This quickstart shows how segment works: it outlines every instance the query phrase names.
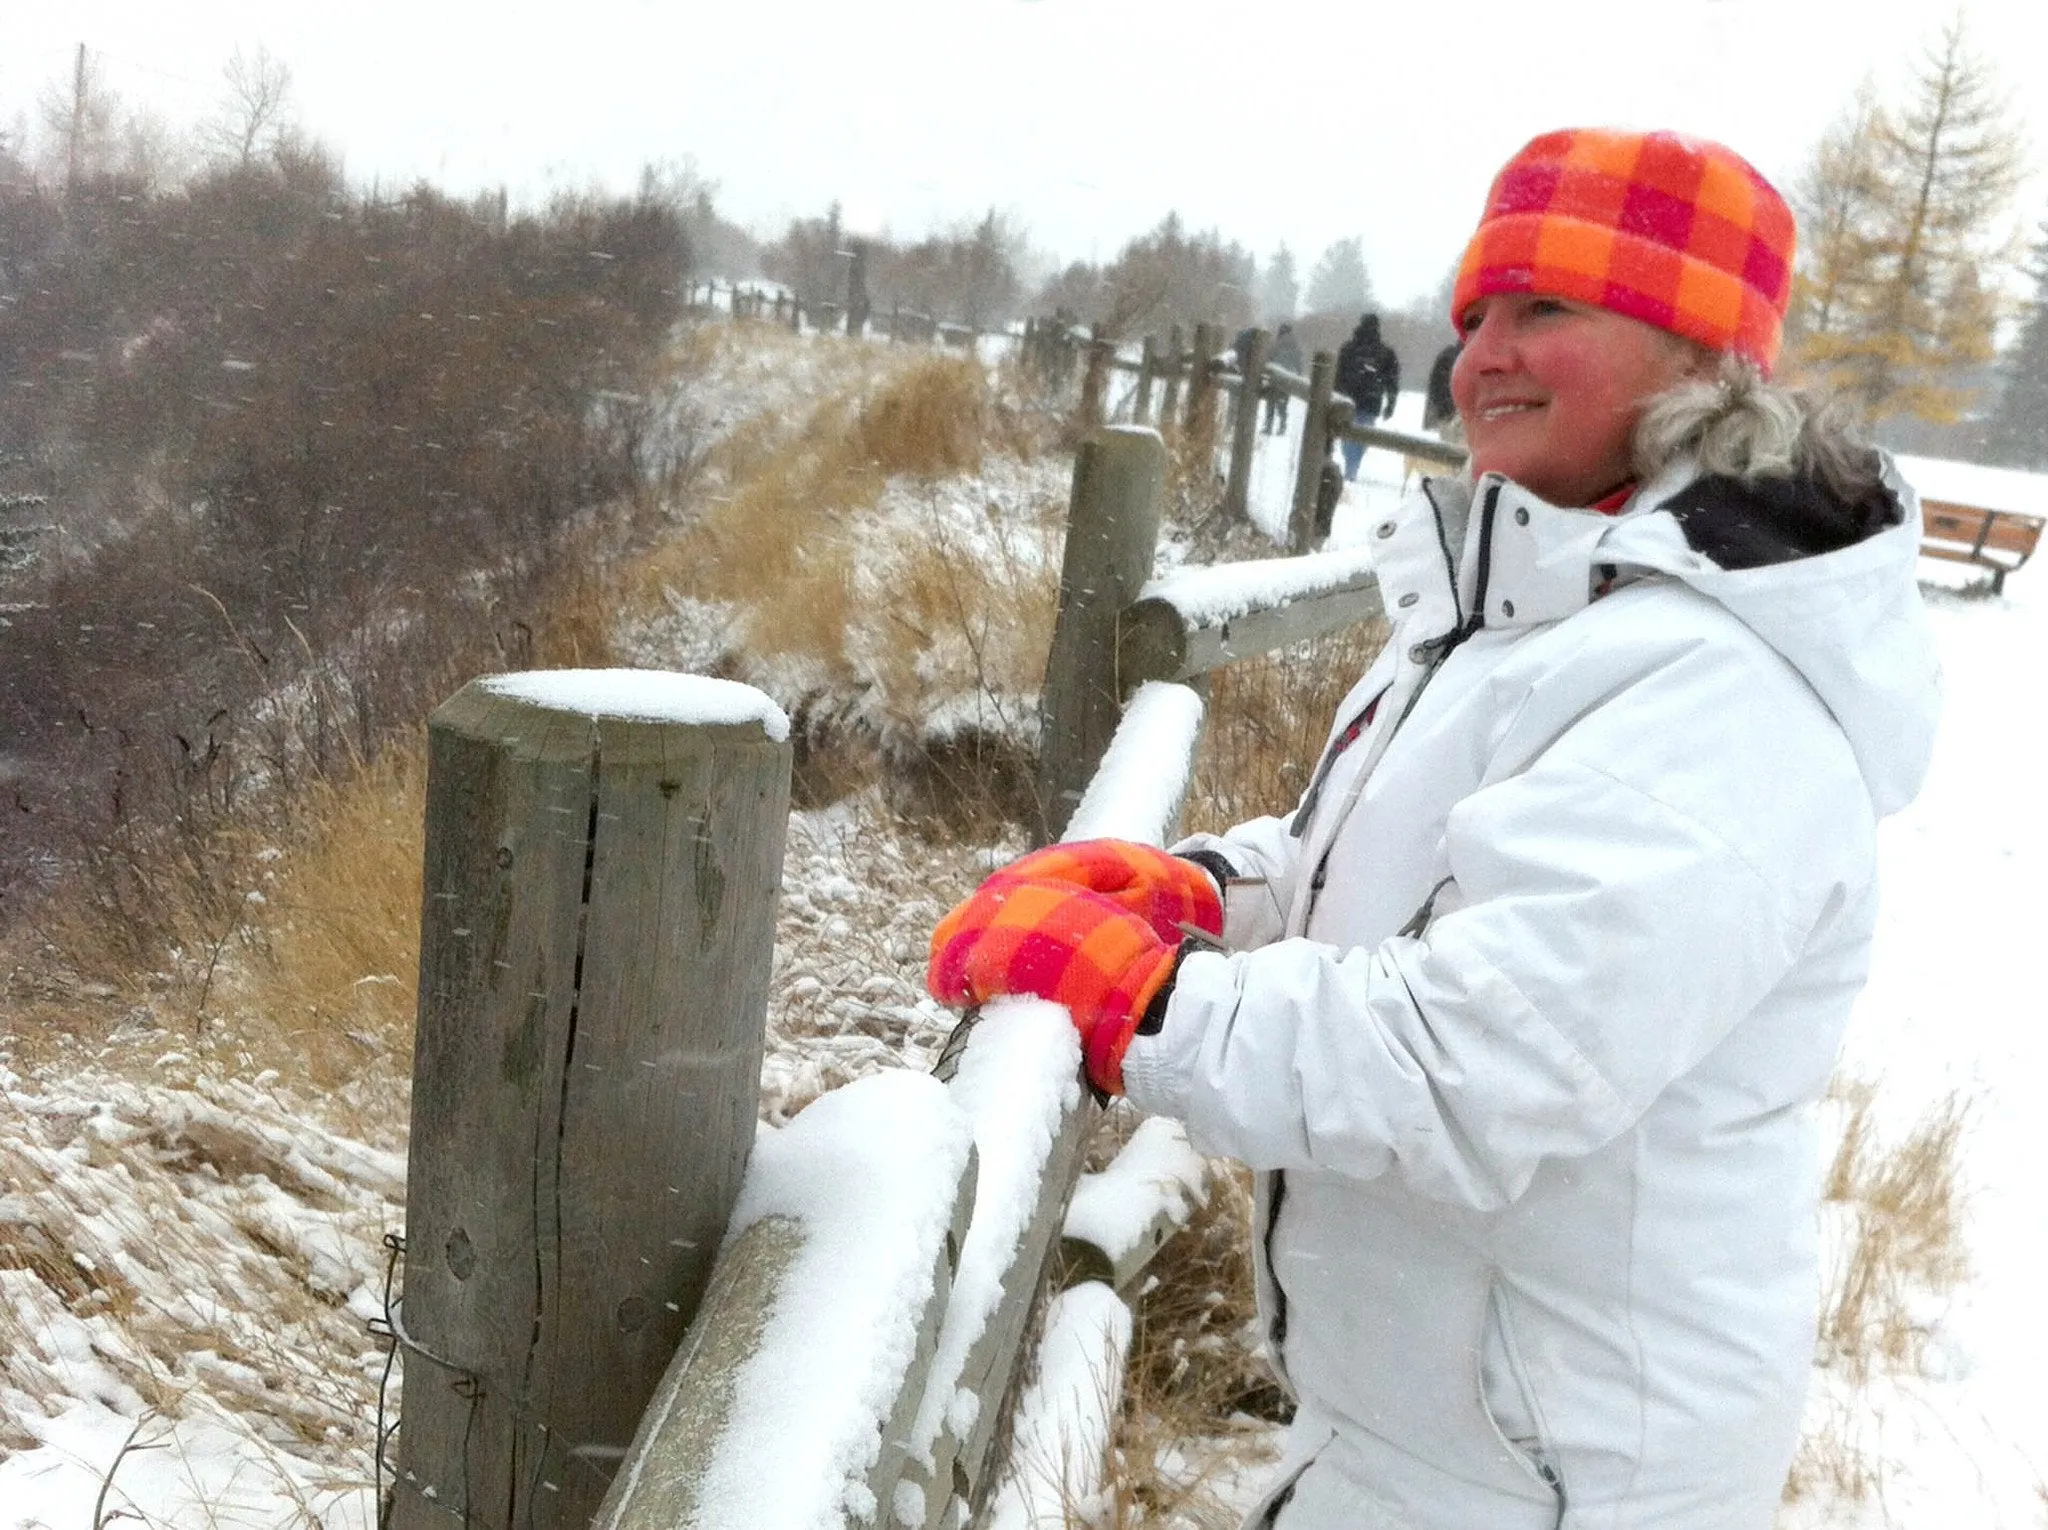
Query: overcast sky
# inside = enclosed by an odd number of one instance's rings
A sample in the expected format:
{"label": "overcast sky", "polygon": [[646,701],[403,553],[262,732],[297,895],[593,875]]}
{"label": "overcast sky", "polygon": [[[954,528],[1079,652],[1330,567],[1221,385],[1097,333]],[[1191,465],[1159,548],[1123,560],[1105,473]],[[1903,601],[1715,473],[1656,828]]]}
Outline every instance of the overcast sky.
{"label": "overcast sky", "polygon": [[[1104,258],[1171,209],[1267,254],[1284,239],[1306,269],[1333,238],[1361,235],[1380,301],[1392,306],[1433,288],[1460,251],[1493,170],[1533,133],[1564,125],[1668,126],[1724,140],[1783,186],[1866,75],[1891,88],[1955,11],[1942,0],[1288,0],[874,0],[861,4],[727,0],[355,0],[345,5],[279,5],[276,0],[10,0],[0,57],[0,125],[32,127],[38,94],[69,77],[74,47],[83,41],[117,94],[182,126],[217,110],[229,54],[263,47],[290,68],[296,120],[341,153],[353,180],[427,178],[456,193],[503,184],[521,199],[561,184],[630,187],[644,163],[692,157],[728,214],[764,233],[839,198],[856,230],[917,234],[997,205],[1026,224],[1035,244],[1064,258]],[[2035,177],[2015,215],[2029,228],[2048,213],[2048,0],[1966,0],[1967,27],[2029,121]]]}

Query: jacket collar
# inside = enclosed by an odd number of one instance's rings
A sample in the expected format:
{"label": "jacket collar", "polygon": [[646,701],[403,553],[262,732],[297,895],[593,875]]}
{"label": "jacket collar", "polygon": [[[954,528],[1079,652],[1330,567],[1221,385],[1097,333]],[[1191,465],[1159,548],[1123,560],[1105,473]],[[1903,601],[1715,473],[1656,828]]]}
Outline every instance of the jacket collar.
{"label": "jacket collar", "polygon": [[1510,481],[1491,473],[1470,484],[1455,479],[1431,479],[1396,513],[1372,529],[1381,589],[1388,616],[1408,646],[1440,644],[1474,623],[1492,628],[1529,626],[1561,619],[1585,607],[1592,599],[1600,543],[1619,523],[1596,510],[1555,507]]}

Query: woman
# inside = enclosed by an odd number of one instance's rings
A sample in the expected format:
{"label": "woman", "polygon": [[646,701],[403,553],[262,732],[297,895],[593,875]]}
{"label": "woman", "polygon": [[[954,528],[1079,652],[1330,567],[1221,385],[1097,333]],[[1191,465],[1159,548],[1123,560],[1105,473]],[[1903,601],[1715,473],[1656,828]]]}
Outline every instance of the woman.
{"label": "woman", "polygon": [[1931,742],[1938,679],[1913,580],[1918,508],[1889,465],[1768,382],[1789,290],[1793,221],[1775,191],[1728,149],[1671,135],[1576,130],[1535,139],[1498,176],[1456,282],[1454,396],[1470,440],[1470,478],[1432,481],[1372,533],[1393,638],[1339,710],[1324,756],[1297,810],[1162,852],[1103,843],[1039,851],[993,877],[935,931],[930,984],[949,1003],[1031,992],[1069,1005],[1096,1084],[1187,1123],[1196,1144],[1261,1170],[1255,1246],[1271,1355],[1299,1401],[1278,1486],[1250,1523],[1285,1530],[1768,1526],[1795,1444],[1816,1327],[1818,1151],[1812,1118],[1871,957],[1876,823],[1917,791]]}

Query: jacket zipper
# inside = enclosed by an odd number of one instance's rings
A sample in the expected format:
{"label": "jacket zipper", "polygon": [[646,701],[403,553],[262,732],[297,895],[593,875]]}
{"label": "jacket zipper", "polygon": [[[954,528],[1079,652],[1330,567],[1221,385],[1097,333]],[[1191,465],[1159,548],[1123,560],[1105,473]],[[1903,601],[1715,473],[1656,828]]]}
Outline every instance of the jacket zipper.
{"label": "jacket zipper", "polygon": [[[1381,758],[1450,654],[1484,626],[1484,602],[1489,583],[1492,535],[1500,485],[1490,485],[1481,509],[1479,560],[1473,610],[1445,637],[1417,647],[1436,646],[1420,679],[1398,713],[1388,724]],[[1309,812],[1318,802],[1324,782],[1338,755],[1327,753],[1308,792],[1290,825],[1290,831],[1298,838],[1306,835]],[[1326,883],[1328,859],[1334,839],[1318,862],[1310,883],[1311,892],[1319,892]],[[1453,598],[1456,602],[1456,580],[1453,572]],[[1441,512],[1437,516],[1441,542]]]}
{"label": "jacket zipper", "polygon": [[[1479,559],[1473,611],[1445,639],[1399,713],[1388,725],[1387,744],[1413,711],[1422,694],[1452,652],[1484,626],[1485,597],[1488,589],[1493,528],[1501,485],[1491,484],[1481,506]],[[1284,1367],[1283,1349],[1287,1328],[1286,1297],[1275,1267],[1273,1244],[1286,1192],[1285,1171],[1275,1169],[1271,1175],[1271,1192],[1261,1243],[1273,1299],[1274,1314],[1268,1329],[1268,1342]],[[1339,751],[1327,755],[1290,828],[1298,837],[1306,833],[1308,810],[1316,804],[1324,781]],[[1456,566],[1444,537],[1443,515],[1425,487],[1449,566],[1454,605],[1457,601]],[[1334,837],[1318,862],[1310,884],[1312,895],[1325,885],[1329,855],[1334,847]],[[1431,893],[1421,917],[1426,921],[1428,912],[1442,886],[1441,882]],[[1285,1502],[1285,1497],[1276,1501],[1273,1513]]]}

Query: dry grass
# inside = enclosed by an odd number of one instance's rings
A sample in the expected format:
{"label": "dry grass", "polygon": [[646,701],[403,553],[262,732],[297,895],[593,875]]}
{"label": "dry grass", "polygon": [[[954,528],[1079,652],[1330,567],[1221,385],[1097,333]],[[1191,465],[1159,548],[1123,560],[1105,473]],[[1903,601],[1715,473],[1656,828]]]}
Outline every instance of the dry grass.
{"label": "dry grass", "polygon": [[1386,642],[1387,624],[1376,619],[1256,660],[1229,666],[1213,675],[1207,722],[1184,815],[1189,829],[1216,831],[1258,815],[1288,811],[1306,788],[1336,708]]}
{"label": "dry grass", "polygon": [[1882,1376],[1916,1376],[1922,1371],[1929,1332],[1926,1302],[1955,1290],[1969,1275],[1963,1240],[1959,1150],[1970,1112],[1967,1101],[1953,1091],[1934,1104],[1894,1144],[1881,1141],[1874,1116],[1876,1089],[1869,1081],[1841,1077],[1831,1088],[1830,1099],[1841,1115],[1841,1132],[1825,1183],[1824,1202],[1844,1223],[1825,1281],[1817,1360],[1836,1390],[1811,1413],[1783,1494],[1787,1503],[1813,1497],[1860,1502],[1882,1486],[1877,1463],[1859,1442],[1855,1403],[1860,1392]]}
{"label": "dry grass", "polygon": [[418,967],[418,928],[426,765],[419,745],[392,749],[345,781],[316,783],[301,803],[299,844],[281,858],[265,911],[265,947],[233,994],[248,1043],[261,1059],[279,1066],[288,1058],[295,1076],[327,1093],[374,1067],[400,1080],[408,1067]]}
{"label": "dry grass", "polygon": [[795,429],[767,417],[735,433],[711,453],[714,470],[727,486],[690,531],[648,554],[633,580],[632,595],[642,606],[658,605],[671,591],[697,599],[743,604],[746,642],[757,651],[812,655],[830,672],[844,669],[841,637],[849,621],[860,512],[873,506],[892,474],[940,475],[978,471],[988,410],[987,385],[978,369],[956,358],[922,356],[872,384],[856,382],[827,398]]}
{"label": "dry grass", "polygon": [[1877,1141],[1871,1118],[1875,1090],[1865,1082],[1845,1081],[1836,1092],[1847,1113],[1843,1133],[1827,1181],[1827,1197],[1853,1215],[1853,1234],[1830,1287],[1821,1325],[1820,1352],[1823,1363],[1840,1368],[1859,1383],[1878,1367],[1911,1373],[1919,1369],[1927,1331],[1915,1312],[1916,1297],[1953,1291],[1967,1276],[1968,1264],[1962,1247],[1958,1149],[1968,1118],[1968,1103],[1952,1092],[1931,1108],[1898,1143],[1887,1147]]}
{"label": "dry grass", "polygon": [[[1228,1530],[1239,1522],[1230,1491],[1237,1473],[1261,1468],[1271,1457],[1274,1426],[1291,1410],[1255,1349],[1256,1305],[1248,1243],[1252,1183],[1248,1171],[1218,1164],[1211,1175],[1208,1199],[1150,1265],[1141,1293],[1133,1301],[1134,1329],[1113,1431],[1103,1502],[1069,1505],[1068,1522],[1078,1530],[1130,1530],[1168,1525],[1178,1530]],[[1112,1112],[1091,1151],[1105,1160],[1113,1154],[1129,1112]]]}
{"label": "dry grass", "polygon": [[712,667],[776,695],[799,723],[799,801],[825,801],[893,774],[907,811],[952,823],[998,823],[1026,816],[1030,700],[1039,687],[1056,599],[1062,498],[1035,481],[1036,426],[975,361],[925,351],[875,351],[870,374],[849,379],[794,424],[768,419],[732,433],[711,453],[716,489],[699,519],[643,560],[632,579],[627,621],[657,631],[665,610],[685,606],[719,611],[727,635]]}

